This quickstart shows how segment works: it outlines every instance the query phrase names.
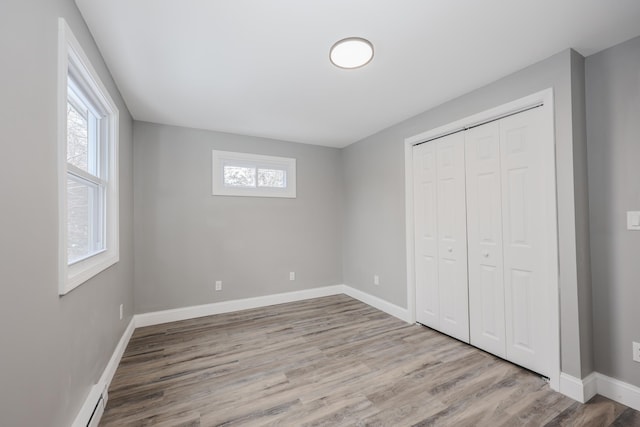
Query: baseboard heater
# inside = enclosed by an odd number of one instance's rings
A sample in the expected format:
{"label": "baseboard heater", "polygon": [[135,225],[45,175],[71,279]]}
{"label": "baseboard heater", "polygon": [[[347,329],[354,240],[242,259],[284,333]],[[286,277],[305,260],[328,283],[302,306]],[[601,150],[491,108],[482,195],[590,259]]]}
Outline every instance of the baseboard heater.
{"label": "baseboard heater", "polygon": [[91,389],[83,407],[73,423],[72,427],[98,427],[100,421],[107,403],[108,396],[106,388],[100,384],[96,384]]}

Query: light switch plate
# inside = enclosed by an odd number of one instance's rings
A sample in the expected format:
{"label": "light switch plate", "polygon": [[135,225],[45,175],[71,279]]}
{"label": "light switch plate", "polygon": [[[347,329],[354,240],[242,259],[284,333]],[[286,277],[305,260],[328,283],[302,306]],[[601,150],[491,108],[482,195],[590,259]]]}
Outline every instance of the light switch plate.
{"label": "light switch plate", "polygon": [[640,211],[628,211],[627,214],[627,229],[630,230],[640,230]]}

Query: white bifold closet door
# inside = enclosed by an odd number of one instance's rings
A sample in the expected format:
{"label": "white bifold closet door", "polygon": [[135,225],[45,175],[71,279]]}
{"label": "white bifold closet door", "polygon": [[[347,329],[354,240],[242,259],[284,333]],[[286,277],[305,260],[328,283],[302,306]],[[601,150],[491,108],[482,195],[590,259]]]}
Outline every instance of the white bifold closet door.
{"label": "white bifold closet door", "polygon": [[413,155],[414,163],[414,183],[416,278],[416,293],[417,321],[463,341],[469,342],[468,294],[467,275],[467,250],[465,192],[465,162],[464,133],[458,133],[441,138],[436,141],[415,146]]}
{"label": "white bifold closet door", "polygon": [[466,131],[467,202],[469,279],[470,342],[474,345],[541,374],[548,375],[550,370],[549,278],[549,268],[545,252],[549,237],[549,211],[546,203],[545,148],[542,109],[536,108]]}
{"label": "white bifold closet door", "polygon": [[550,263],[546,261],[548,244],[551,234],[548,224],[550,216],[547,204],[547,174],[545,174],[544,154],[546,149],[542,109],[538,108],[502,119],[500,123],[502,193],[505,302],[507,359],[549,377],[550,365],[550,316],[549,273]]}
{"label": "white bifold closet door", "polygon": [[466,154],[468,255],[470,315],[470,344],[483,349],[506,359],[505,312],[504,297],[503,261],[502,212],[500,150],[500,127],[497,121],[468,130],[465,135]]}

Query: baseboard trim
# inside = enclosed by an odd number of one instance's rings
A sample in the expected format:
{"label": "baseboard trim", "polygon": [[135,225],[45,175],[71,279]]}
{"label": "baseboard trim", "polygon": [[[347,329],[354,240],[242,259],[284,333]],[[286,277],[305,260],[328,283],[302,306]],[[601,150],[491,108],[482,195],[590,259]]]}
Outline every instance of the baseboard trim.
{"label": "baseboard trim", "polygon": [[599,394],[610,399],[640,411],[640,388],[635,386],[599,373],[594,372],[583,379],[576,378],[565,373],[561,373],[560,378],[560,392],[565,395],[584,404],[597,394]]}
{"label": "baseboard trim", "polygon": [[583,379],[579,379],[565,373],[560,373],[560,387],[559,391],[563,394],[579,402],[584,403],[591,399],[597,392],[596,374],[592,373]]}
{"label": "baseboard trim", "polygon": [[597,393],[603,396],[628,406],[636,410],[640,411],[640,388],[635,386],[599,373],[596,373]]}
{"label": "baseboard trim", "polygon": [[347,285],[343,285],[344,288],[343,293],[366,304],[371,306],[395,317],[408,323],[411,323],[409,310],[398,306],[380,298],[354,288]]}
{"label": "baseboard trim", "polygon": [[582,380],[583,381],[584,389],[583,395],[586,403],[598,393],[597,384],[597,373],[593,372]]}
{"label": "baseboard trim", "polygon": [[[90,390],[83,404],[71,427],[86,427],[101,397],[103,400],[102,404],[106,406],[108,398],[108,389],[131,337],[135,329],[135,315],[129,323],[118,343],[112,355],[99,380]],[[96,426],[99,420],[94,420]]]}
{"label": "baseboard trim", "polygon": [[346,285],[333,285],[329,286],[297,291],[228,301],[159,311],[140,314],[135,315],[135,324],[136,328],[207,316],[232,312],[309,299],[341,294],[345,294],[364,303],[383,311],[406,322],[410,322],[409,317],[409,311],[372,295]]}
{"label": "baseboard trim", "polygon": [[343,285],[330,286],[297,291],[221,302],[187,307],[139,314],[135,316],[135,327],[142,327],[189,319],[250,309],[291,302],[345,293]]}
{"label": "baseboard trim", "polygon": [[108,388],[112,381],[116,371],[132,335],[134,333],[136,326],[135,316],[133,316],[124,332],[109,361],[98,383],[103,386],[104,393],[103,396],[105,406],[109,396],[107,394]]}

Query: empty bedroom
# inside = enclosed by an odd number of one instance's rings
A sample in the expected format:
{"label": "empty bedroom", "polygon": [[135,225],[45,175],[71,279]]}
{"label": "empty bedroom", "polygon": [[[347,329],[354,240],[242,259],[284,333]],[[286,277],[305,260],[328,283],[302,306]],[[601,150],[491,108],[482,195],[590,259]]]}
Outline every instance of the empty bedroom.
{"label": "empty bedroom", "polygon": [[0,280],[0,427],[227,426],[640,426],[640,94],[640,3],[635,0],[336,1],[250,0],[1,0],[0,5],[2,167],[0,171]]}

